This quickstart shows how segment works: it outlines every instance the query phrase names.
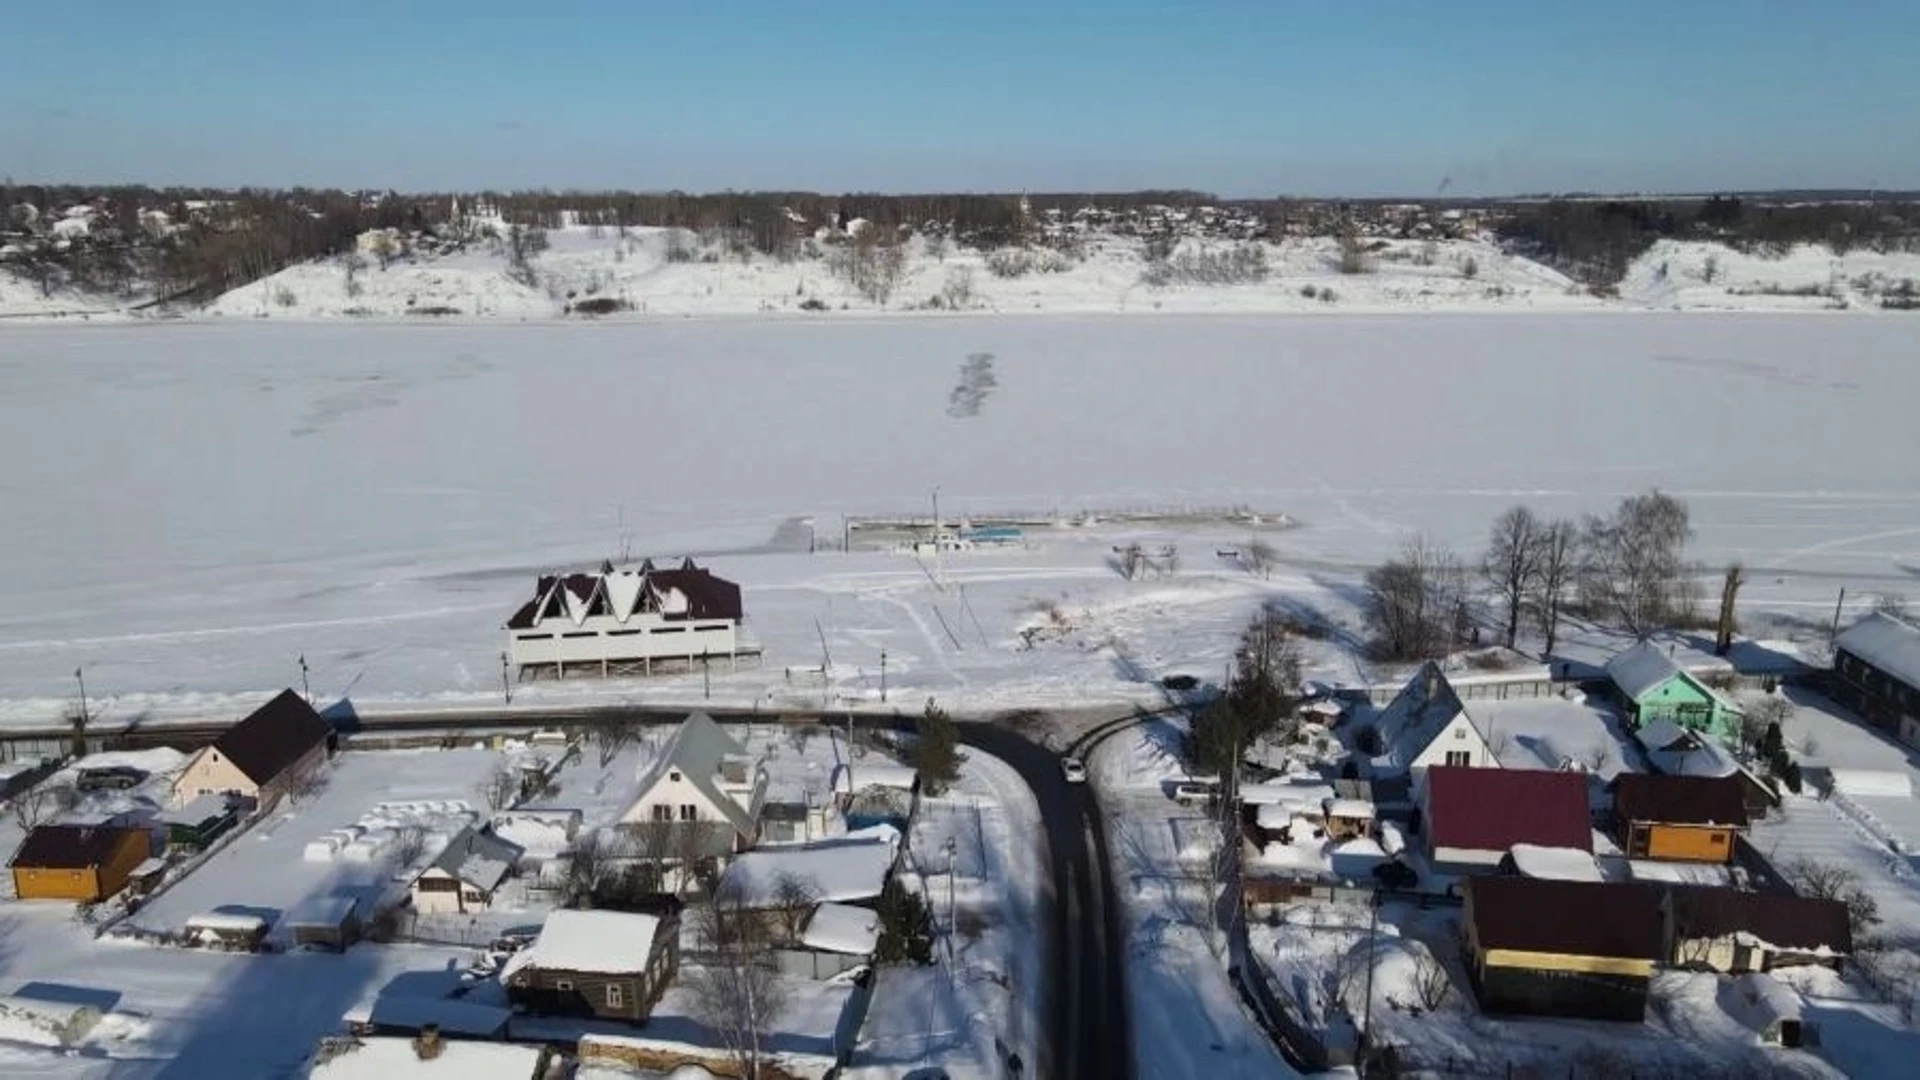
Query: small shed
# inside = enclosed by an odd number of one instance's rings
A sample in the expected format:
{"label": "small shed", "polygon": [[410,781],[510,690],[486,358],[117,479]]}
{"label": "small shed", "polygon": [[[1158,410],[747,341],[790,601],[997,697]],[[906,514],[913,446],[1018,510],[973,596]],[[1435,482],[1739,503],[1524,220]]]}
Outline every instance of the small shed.
{"label": "small shed", "polygon": [[1730,746],[1738,740],[1738,719],[1742,711],[1692,673],[1684,670],[1650,641],[1642,641],[1611,658],[1604,667],[1616,698],[1636,727],[1666,719],[1688,730],[1705,732],[1722,743]]}
{"label": "small shed", "polygon": [[331,896],[310,900],[289,911],[280,922],[294,945],[343,951],[359,939],[362,926],[358,900],[347,896]]}
{"label": "small shed", "polygon": [[11,995],[0,998],[0,1040],[54,1048],[71,1048],[83,1041],[103,1017],[101,1011],[95,1006]]}
{"label": "small shed", "polygon": [[225,793],[210,793],[196,797],[184,805],[163,815],[162,820],[167,829],[167,841],[170,849],[198,851],[203,849],[215,839],[233,827],[240,820],[233,798]]}
{"label": "small shed", "polygon": [[163,857],[150,857],[134,867],[129,873],[127,889],[134,897],[144,897],[150,894],[160,885],[169,864]]}
{"label": "small shed", "polygon": [[184,925],[191,940],[201,946],[251,952],[257,950],[264,939],[268,929],[266,921],[260,915],[219,910],[191,916]]}
{"label": "small shed", "polygon": [[1348,798],[1331,798],[1324,801],[1323,818],[1328,836],[1336,840],[1344,840],[1371,835],[1377,814],[1374,804],[1364,800]]}
{"label": "small shed", "polygon": [[1723,980],[1719,983],[1717,997],[1723,1011],[1754,1032],[1761,1043],[1791,1049],[1818,1044],[1817,1029],[1803,1019],[1801,997],[1789,987],[1766,974],[1750,973]]}

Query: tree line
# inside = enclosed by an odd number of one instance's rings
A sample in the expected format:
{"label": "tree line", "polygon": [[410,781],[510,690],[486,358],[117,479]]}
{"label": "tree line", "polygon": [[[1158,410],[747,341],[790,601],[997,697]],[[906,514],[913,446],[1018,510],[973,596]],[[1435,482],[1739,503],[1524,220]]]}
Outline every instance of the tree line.
{"label": "tree line", "polygon": [[[1474,642],[1477,606],[1484,601],[1493,618],[1500,643],[1513,650],[1524,627],[1534,627],[1543,638],[1542,656],[1551,656],[1558,643],[1564,616],[1571,611],[1638,636],[1697,620],[1698,594],[1685,548],[1692,535],[1688,508],[1681,499],[1657,489],[1623,499],[1609,514],[1546,520],[1524,505],[1512,506],[1493,521],[1485,549],[1472,562],[1422,537],[1411,540],[1400,554],[1366,573],[1364,613],[1372,655],[1381,660],[1404,661],[1442,657]],[[1737,566],[1729,575],[1729,596],[1722,608],[1722,624],[1730,635],[1731,593],[1738,581]]]}

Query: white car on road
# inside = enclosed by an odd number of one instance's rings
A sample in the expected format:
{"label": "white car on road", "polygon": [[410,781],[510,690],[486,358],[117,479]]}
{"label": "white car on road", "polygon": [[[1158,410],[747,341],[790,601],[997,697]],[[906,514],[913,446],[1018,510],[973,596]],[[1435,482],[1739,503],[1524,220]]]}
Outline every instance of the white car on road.
{"label": "white car on road", "polygon": [[1061,768],[1064,779],[1070,783],[1085,783],[1087,779],[1087,773],[1085,765],[1078,757],[1066,756],[1061,759]]}

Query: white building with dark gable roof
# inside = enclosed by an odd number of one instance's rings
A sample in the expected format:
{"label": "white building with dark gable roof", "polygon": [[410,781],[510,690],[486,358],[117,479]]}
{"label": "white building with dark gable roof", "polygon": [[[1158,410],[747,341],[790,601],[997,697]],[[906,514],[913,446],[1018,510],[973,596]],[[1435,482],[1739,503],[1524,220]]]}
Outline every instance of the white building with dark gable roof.
{"label": "white building with dark gable roof", "polygon": [[634,569],[616,569],[605,563],[599,572],[544,576],[538,580],[535,593],[507,622],[509,660],[523,679],[574,674],[622,675],[651,674],[656,662],[682,666],[725,659],[730,666],[742,655],[758,655],[759,647],[745,639],[739,628],[744,616],[739,587],[688,560],[676,569],[658,569],[649,561]]}

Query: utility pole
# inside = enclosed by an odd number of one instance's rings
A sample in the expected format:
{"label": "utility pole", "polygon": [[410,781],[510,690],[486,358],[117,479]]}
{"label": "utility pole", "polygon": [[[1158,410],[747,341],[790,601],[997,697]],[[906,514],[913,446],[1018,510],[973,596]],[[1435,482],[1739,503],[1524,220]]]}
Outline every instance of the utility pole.
{"label": "utility pole", "polygon": [[880,699],[883,704],[887,701],[887,686],[886,682],[887,656],[886,650],[882,648],[880,655]]}
{"label": "utility pole", "polygon": [[78,684],[80,701],[80,718],[82,730],[90,720],[90,713],[87,698],[82,668],[77,666],[74,675]]}
{"label": "utility pole", "polygon": [[298,659],[302,679],[303,695],[311,708],[313,701],[310,688],[308,664],[302,653]]}
{"label": "utility pole", "polygon": [[950,978],[953,976],[952,968],[954,952],[952,939],[957,926],[957,919],[955,913],[955,860],[957,848],[956,839],[950,835],[942,846],[948,858],[949,898],[947,931],[946,935]]}
{"label": "utility pole", "polygon": [[1830,644],[1837,638],[1846,589],[1842,587],[1837,598],[1830,633]]}
{"label": "utility pole", "polygon": [[511,705],[511,687],[509,657],[507,653],[503,651],[500,655],[502,676],[503,693],[504,703]]}
{"label": "utility pole", "polygon": [[709,653],[708,649],[703,648],[702,659],[703,685],[703,698],[710,701],[711,695]]}

